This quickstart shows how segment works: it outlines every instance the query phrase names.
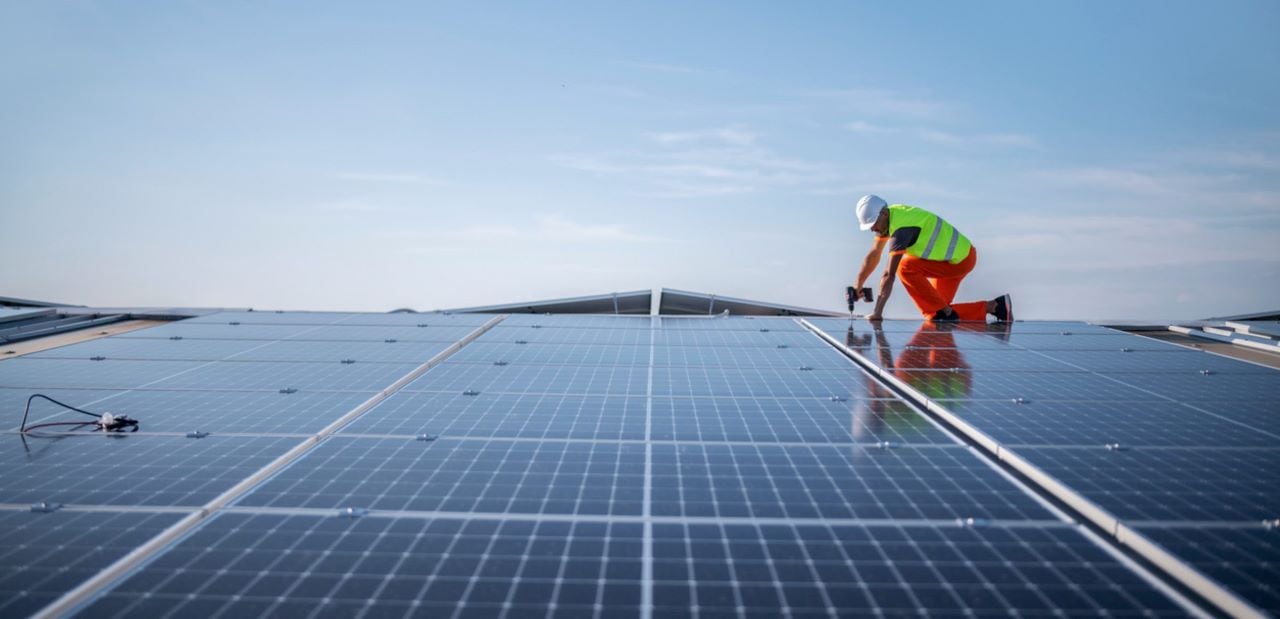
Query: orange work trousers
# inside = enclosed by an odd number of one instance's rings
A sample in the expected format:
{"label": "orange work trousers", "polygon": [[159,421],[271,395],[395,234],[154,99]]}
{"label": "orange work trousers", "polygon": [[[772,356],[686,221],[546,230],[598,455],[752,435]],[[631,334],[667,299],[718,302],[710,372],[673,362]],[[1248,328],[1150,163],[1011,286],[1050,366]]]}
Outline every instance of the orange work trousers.
{"label": "orange work trousers", "polygon": [[952,303],[963,278],[973,270],[977,262],[976,248],[971,248],[968,256],[958,264],[941,261],[928,260],[905,254],[897,267],[897,276],[926,320],[932,318],[936,312],[950,305],[963,321],[986,321],[986,300],[962,303]]}

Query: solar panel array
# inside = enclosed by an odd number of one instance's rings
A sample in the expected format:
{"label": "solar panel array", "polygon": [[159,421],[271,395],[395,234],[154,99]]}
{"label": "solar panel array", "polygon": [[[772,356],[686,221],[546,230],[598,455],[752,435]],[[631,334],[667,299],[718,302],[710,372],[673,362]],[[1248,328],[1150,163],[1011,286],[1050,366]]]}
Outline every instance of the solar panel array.
{"label": "solar panel array", "polygon": [[[0,480],[0,513],[5,541],[0,571],[0,615],[30,615],[89,581],[72,613],[87,616],[647,616],[938,614],[1184,615],[1187,603],[1098,536],[1060,511],[792,319],[512,315],[496,323],[480,315],[226,312],[0,361],[0,400],[15,414],[0,458],[9,474]],[[1275,478],[1232,479],[1215,444],[1180,445],[1181,431],[1151,432],[1160,445],[1093,455],[1095,428],[1071,444],[1069,427],[1049,417],[1081,401],[1096,419],[1132,400],[1148,426],[1160,425],[1151,394],[1106,400],[1129,385],[1087,369],[1086,359],[1055,360],[1060,353],[1108,352],[1110,333],[1077,324],[1021,326],[1012,333],[916,334],[913,326],[888,323],[883,340],[912,346],[907,371],[952,407],[967,406],[1014,448],[1100,484],[1098,502],[1115,489],[1141,492],[1173,478],[1156,449],[1176,450],[1177,467],[1214,475],[1175,501],[1131,503],[1158,540],[1230,587],[1269,587],[1254,565],[1271,559],[1263,530],[1243,528],[1237,519],[1271,507]],[[17,412],[36,391],[73,405],[141,418],[138,434],[51,439],[16,435]],[[1265,405],[1215,397],[1170,404],[1166,412],[1199,417],[1232,444],[1232,462],[1275,463],[1243,419],[1268,417]],[[821,325],[875,357],[875,335],[836,320]],[[1204,379],[1266,386],[1273,376],[1224,366]],[[1234,526],[1184,526],[1166,517],[1184,505],[1199,505],[1194,518],[1220,518]],[[74,418],[37,401],[32,422]],[[988,364],[958,371],[928,365],[964,357]],[[1088,391],[1089,399],[1071,400],[1053,378]],[[1178,356],[1122,336],[1140,354]],[[102,570],[146,544],[142,560]],[[1069,347],[1053,337],[1055,328],[1080,332]],[[1226,506],[1194,502],[1195,492],[1211,493]],[[1012,368],[1012,354],[1035,363]]]}
{"label": "solar panel array", "polygon": [[880,329],[843,320],[811,319],[813,324],[998,445],[1002,453],[1016,455],[1108,513],[1107,517],[1151,540],[1182,562],[1190,564],[1257,608],[1280,614],[1280,403],[1280,373],[1275,369],[1092,325],[1041,323],[935,328],[912,323],[887,321]]}

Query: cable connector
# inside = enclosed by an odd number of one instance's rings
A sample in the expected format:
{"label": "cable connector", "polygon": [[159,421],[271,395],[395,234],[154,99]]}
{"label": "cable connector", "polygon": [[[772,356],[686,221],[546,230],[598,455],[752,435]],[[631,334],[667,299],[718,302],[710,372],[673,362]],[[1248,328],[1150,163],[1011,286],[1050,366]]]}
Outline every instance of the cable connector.
{"label": "cable connector", "polygon": [[115,415],[108,412],[102,414],[96,424],[99,430],[105,432],[122,432],[127,428],[131,428],[130,432],[136,432],[138,427],[138,421],[123,415]]}

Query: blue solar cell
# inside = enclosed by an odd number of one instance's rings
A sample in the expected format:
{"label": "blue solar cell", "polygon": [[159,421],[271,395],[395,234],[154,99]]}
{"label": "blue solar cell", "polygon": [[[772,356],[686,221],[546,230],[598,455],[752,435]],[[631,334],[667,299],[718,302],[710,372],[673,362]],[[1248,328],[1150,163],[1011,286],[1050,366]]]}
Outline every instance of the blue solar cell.
{"label": "blue solar cell", "polygon": [[658,329],[699,330],[713,331],[726,330],[749,331],[805,331],[804,327],[790,317],[719,316],[715,317],[696,317],[664,316],[659,318],[657,325]]}
{"label": "blue solar cell", "polygon": [[811,397],[828,399],[834,396],[847,399],[869,397],[872,379],[857,369],[838,370],[804,369],[798,366],[788,368],[732,369],[688,367],[660,367],[653,370],[653,394],[661,396],[703,396],[768,398],[798,398]]}
{"label": "blue solar cell", "polygon": [[282,389],[319,390],[378,391],[390,385],[416,368],[419,364],[364,363],[344,364],[337,360],[327,363],[285,362],[245,362],[235,361],[213,362],[153,383],[152,388],[211,390],[225,389],[234,390],[277,390]]}
{"label": "blue solar cell", "polygon": [[1224,585],[1257,607],[1273,615],[1280,614],[1280,531],[1254,524],[1248,527],[1141,527],[1140,532],[1211,578]]}
{"label": "blue solar cell", "polygon": [[398,342],[439,342],[452,343],[462,339],[477,329],[469,325],[443,326],[427,326],[419,327],[412,325],[366,326],[342,324],[317,327],[290,338],[294,340],[322,340],[384,342],[391,340]]}
{"label": "blue solar cell", "polygon": [[114,360],[93,361],[86,359],[46,359],[21,357],[0,362],[0,387],[37,389],[42,388],[102,388],[113,389],[143,387],[155,384],[162,380],[182,374],[206,364],[206,362],[176,361]]}
{"label": "blue solar cell", "polygon": [[893,375],[932,400],[946,400],[954,404],[980,400],[1002,400],[1009,401],[1021,398],[1028,401],[1149,401],[1154,398],[1152,393],[1137,386],[1109,377],[1087,372],[1028,372],[924,370],[894,370]]}
{"label": "blue solar cell", "polygon": [[653,448],[653,512],[654,516],[861,519],[1052,519],[1049,512],[963,446],[913,447],[907,446],[888,448],[853,446],[738,444],[655,444]]}
{"label": "blue solar cell", "polygon": [[510,314],[502,321],[501,325],[509,327],[526,327],[531,326],[561,328],[633,329],[650,330],[652,321],[651,316],[617,315],[585,315],[563,314]]}
{"label": "blue solar cell", "polygon": [[778,399],[667,397],[655,397],[652,406],[652,439],[664,441],[750,442],[869,443],[891,442],[896,444],[917,443],[950,443],[954,440],[901,400],[828,399]]}
{"label": "blue solar cell", "polygon": [[242,355],[249,351],[263,346],[266,342],[251,340],[170,339],[109,337],[60,347],[27,355],[23,358],[56,358],[86,360],[99,356],[114,360],[186,360],[207,361],[224,359],[236,355]]}
{"label": "blue solar cell", "polygon": [[425,393],[399,392],[343,428],[342,433],[427,435],[508,438],[645,440],[646,398],[632,396],[578,396],[551,394],[499,394],[483,393],[469,397],[460,393]]}
{"label": "blue solar cell", "polygon": [[651,338],[650,329],[561,328],[540,327],[536,325],[520,326],[506,326],[499,324],[478,338],[477,342],[505,343],[580,344],[601,344],[631,346],[648,346]]}
{"label": "blue solar cell", "polygon": [[500,343],[477,341],[467,345],[449,358],[449,362],[491,364],[504,361],[509,363],[563,365],[648,365],[650,357],[650,347],[603,344],[572,344],[537,342],[521,345],[505,342]]}
{"label": "blue solar cell", "polygon": [[655,524],[654,529],[654,616],[684,616],[692,608],[711,616],[732,616],[748,609],[761,616],[871,616],[891,615],[968,616],[974,615],[1030,616],[1062,614],[1084,616],[1182,616],[1186,612],[1080,533],[1069,527],[1021,528],[895,527],[723,524]]}
{"label": "blue solar cell", "polygon": [[183,514],[170,513],[72,512],[62,510],[51,513],[35,513],[28,511],[0,511],[0,616],[11,617],[30,616],[177,521]]}
{"label": "blue solar cell", "polygon": [[558,365],[489,365],[450,363],[446,362],[433,368],[406,387],[406,391],[457,392],[471,391],[505,393],[548,393],[606,395],[645,395],[647,385],[647,368],[642,366]]}
{"label": "blue solar cell", "polygon": [[28,438],[8,437],[7,445],[0,453],[0,466],[6,473],[0,477],[0,503],[32,504],[42,502],[70,504],[176,506],[201,506],[300,443],[298,438],[221,437],[216,435],[200,439],[169,436],[115,435],[94,434],[72,438]]}
{"label": "blue solar cell", "polygon": [[770,330],[764,332],[757,330],[713,330],[666,329],[657,331],[656,346],[746,347],[753,346],[775,348],[780,345],[791,347],[826,347],[825,343],[812,333],[797,331]]}
{"label": "blue solar cell", "polygon": [[181,321],[119,334],[112,337],[129,339],[140,338],[146,339],[155,338],[165,339],[175,337],[205,339],[274,340],[295,337],[319,329],[319,325],[261,324],[244,323],[230,324],[239,321],[195,323],[186,321]]}
{"label": "blue solar cell", "polygon": [[[1117,443],[1130,446],[1235,447],[1280,447],[1280,439],[1266,429],[1247,425],[1251,419],[1213,414],[1174,402],[1147,401],[1122,402],[1110,401],[1029,401],[1022,404],[1000,400],[972,400],[961,402],[946,402],[947,408],[997,441],[1005,444],[1098,446]],[[1269,414],[1274,421],[1270,430],[1280,431],[1280,416]]]}
{"label": "blue solar cell", "polygon": [[[59,401],[97,413],[110,412],[140,420],[139,431],[143,433],[162,432],[186,433],[196,431],[215,433],[315,433],[374,395],[373,391],[360,392],[306,391],[283,393],[275,391],[127,390],[114,391],[85,391],[80,398],[62,399],[63,392],[48,395]],[[78,414],[38,400],[33,404],[32,422],[49,419],[64,421],[88,419]]]}
{"label": "blue solar cell", "polygon": [[1064,351],[1060,350],[1029,353],[1049,356],[1056,360],[1096,372],[1196,372],[1204,370],[1237,374],[1254,373],[1280,376],[1280,372],[1275,369],[1194,349],[1171,349],[1167,351],[1137,350],[1127,353],[1120,351]]}
{"label": "blue solar cell", "polygon": [[357,507],[379,510],[437,511],[471,513],[617,515],[638,515],[642,512],[645,460],[645,445],[634,443],[607,443],[440,439],[428,442],[405,439],[334,438],[327,441],[238,501],[241,506],[334,508]]}
{"label": "blue solar cell", "polygon": [[[1113,329],[1076,321],[1016,321],[1012,323],[993,323],[988,327],[1015,334],[1031,333],[1060,334],[1067,331],[1076,334],[1107,334],[1117,332]],[[852,324],[856,329],[869,331],[874,327],[886,332],[914,333],[926,324],[921,320],[885,320],[875,325],[861,318],[853,320],[842,318],[806,317],[805,320],[822,330],[833,334],[842,333]],[[960,328],[973,328],[971,324],[961,324]]]}
{"label": "blue solar cell", "polygon": [[233,357],[237,361],[305,361],[328,362],[341,361],[422,364],[450,346],[449,342],[399,341],[389,343],[384,341],[334,341],[287,340],[268,343]]}
{"label": "blue solar cell", "polygon": [[684,346],[663,346],[655,348],[654,363],[658,366],[690,366],[756,369],[811,367],[817,369],[847,370],[854,367],[849,359],[832,349],[804,346],[779,348],[762,346],[758,347],[741,346],[725,348]]}
{"label": "blue solar cell", "polygon": [[1087,498],[1123,520],[1218,521],[1263,521],[1280,512],[1280,449],[1168,448],[1140,448],[1109,450],[1100,446],[1091,448],[1022,447],[1015,450],[1042,470],[1081,493]]}
{"label": "blue solar cell", "polygon": [[315,325],[332,324],[352,319],[362,314],[338,312],[298,312],[256,311],[223,311],[183,320],[180,324],[226,324],[233,321],[247,324]]}
{"label": "blue solar cell", "polygon": [[577,616],[640,617],[643,525],[632,523],[497,520],[341,518],[310,516],[222,514],[86,608],[85,614],[96,617],[178,616],[305,616],[309,614],[347,616],[449,616],[457,611],[484,616]]}

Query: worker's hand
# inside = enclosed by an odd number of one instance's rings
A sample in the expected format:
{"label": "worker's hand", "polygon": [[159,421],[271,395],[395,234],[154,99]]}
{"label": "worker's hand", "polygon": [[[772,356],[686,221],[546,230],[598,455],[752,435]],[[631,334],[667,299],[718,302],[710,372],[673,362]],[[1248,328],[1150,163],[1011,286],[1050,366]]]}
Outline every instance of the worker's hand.
{"label": "worker's hand", "polygon": [[873,322],[879,322],[883,320],[883,316],[879,313],[873,313],[866,316],[867,320]]}

